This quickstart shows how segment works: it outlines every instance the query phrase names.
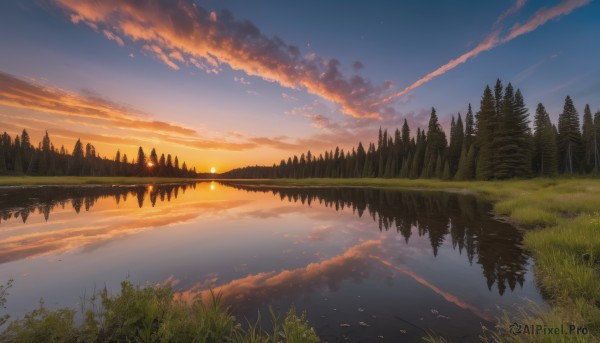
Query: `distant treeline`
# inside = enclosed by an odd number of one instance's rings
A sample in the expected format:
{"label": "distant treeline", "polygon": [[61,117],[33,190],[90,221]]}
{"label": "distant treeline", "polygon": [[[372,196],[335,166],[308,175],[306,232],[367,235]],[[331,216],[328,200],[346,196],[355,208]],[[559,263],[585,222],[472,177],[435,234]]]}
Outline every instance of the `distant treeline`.
{"label": "distant treeline", "polygon": [[188,168],[185,162],[180,166],[177,155],[173,160],[171,154],[158,156],[154,147],[148,157],[140,146],[136,159],[129,160],[126,154],[121,155],[120,151],[116,152],[114,159],[99,156],[92,144],[88,143],[84,146],[79,138],[75,144],[71,153],[63,146],[56,150],[50,139],[47,131],[42,140],[36,148],[31,144],[29,135],[24,128],[20,137],[18,134],[13,140],[5,131],[0,137],[0,175],[58,176],[144,176],[167,177],[197,177],[195,168]]}
{"label": "distant treeline", "polygon": [[570,96],[566,97],[563,110],[558,119],[558,126],[554,125],[542,103],[538,104],[533,120],[533,133],[530,128],[530,116],[519,88],[515,92],[510,82],[505,88],[498,79],[493,90],[487,85],[481,99],[479,111],[474,115],[470,103],[464,121],[459,113],[456,119],[452,117],[449,138],[438,123],[436,111],[433,107],[427,130],[417,129],[416,135],[412,136],[407,121],[392,134],[380,129],[377,145],[370,143],[366,149],[361,142],[350,152],[338,148],[316,156],[310,152],[284,160],[278,165],[245,167],[221,174],[221,178],[352,178],[371,177],[400,178],[431,178],[465,180],[482,180],[518,178],[537,176],[551,177],[560,174],[581,174],[598,173],[600,164],[600,111],[592,115],[589,105],[585,106],[582,125],[577,111]]}

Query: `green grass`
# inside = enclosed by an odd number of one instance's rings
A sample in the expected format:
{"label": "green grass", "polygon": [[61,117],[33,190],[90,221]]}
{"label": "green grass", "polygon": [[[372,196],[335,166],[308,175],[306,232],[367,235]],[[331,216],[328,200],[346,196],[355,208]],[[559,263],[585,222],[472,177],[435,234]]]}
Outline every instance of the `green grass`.
{"label": "green grass", "polygon": [[[551,306],[548,311],[538,308],[520,313],[519,321],[550,326],[572,323],[589,328],[591,336],[500,336],[511,322],[507,315],[499,319],[497,333],[484,336],[487,342],[531,342],[535,341],[552,342],[600,342],[600,179],[578,178],[474,182],[463,182],[432,180],[382,179],[320,179],[244,180],[245,183],[262,184],[277,186],[331,186],[382,187],[388,189],[410,189],[456,191],[473,193],[493,202],[496,213],[507,217],[526,230],[524,245],[532,254],[535,261],[534,272],[537,283]],[[431,335],[423,339],[434,342],[436,338]]]}
{"label": "green grass", "polygon": [[[272,314],[272,330],[268,332],[260,328],[260,322],[244,327],[221,302],[220,295],[213,295],[209,303],[205,304],[196,299],[190,303],[178,299],[170,286],[153,286],[137,287],[128,281],[123,281],[119,294],[113,295],[104,290],[86,300],[87,308],[82,309],[83,320],[78,325],[76,319],[77,311],[67,308],[50,311],[41,303],[39,308],[10,323],[0,335],[0,341],[8,343],[67,342],[192,342],[205,343],[215,342],[249,343],[253,342],[270,343],[284,342],[291,343],[308,342],[319,342],[319,338],[302,313],[298,316],[293,308],[282,318]],[[100,307],[96,302],[100,299]]]}
{"label": "green grass", "polygon": [[199,181],[199,179],[185,178],[144,177],[101,177],[83,176],[84,177],[69,176],[0,176],[0,186],[21,185],[70,185],[93,184],[132,184],[165,183],[188,182]]}

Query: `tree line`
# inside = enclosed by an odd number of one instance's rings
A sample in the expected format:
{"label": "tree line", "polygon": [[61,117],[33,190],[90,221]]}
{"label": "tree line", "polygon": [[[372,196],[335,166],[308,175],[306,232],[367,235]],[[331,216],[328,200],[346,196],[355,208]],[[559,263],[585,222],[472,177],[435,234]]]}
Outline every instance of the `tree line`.
{"label": "tree line", "polygon": [[396,129],[392,134],[380,129],[377,144],[371,143],[366,148],[360,141],[357,147],[345,152],[338,147],[317,156],[310,152],[289,158],[271,166],[253,166],[237,169],[221,174],[221,178],[363,178],[370,177],[393,178],[430,178],[464,180],[483,180],[556,176],[560,174],[598,174],[600,167],[600,110],[592,116],[589,104],[585,106],[582,125],[573,101],[568,95],[565,100],[563,110],[559,115],[557,125],[553,124],[543,104],[538,103],[533,119],[533,131],[530,127],[530,116],[520,89],[515,90],[510,83],[505,87],[498,78],[493,89],[488,84],[483,93],[478,111],[474,114],[470,103],[464,121],[460,113],[451,119],[449,138],[439,123],[435,108],[432,109],[427,129],[420,129],[413,135],[405,118],[402,129]]}
{"label": "tree line", "polygon": [[185,162],[180,166],[177,155],[173,158],[171,154],[161,154],[160,159],[154,147],[148,157],[140,145],[136,158],[129,160],[126,154],[121,155],[120,150],[116,152],[114,159],[102,157],[97,153],[95,147],[90,142],[85,145],[78,139],[70,153],[63,145],[58,149],[52,144],[47,131],[37,147],[32,145],[28,132],[24,129],[21,135],[17,135],[13,138],[5,132],[0,137],[0,175],[56,176],[132,176],[145,177],[149,176],[160,177],[197,177],[196,168],[188,168]]}

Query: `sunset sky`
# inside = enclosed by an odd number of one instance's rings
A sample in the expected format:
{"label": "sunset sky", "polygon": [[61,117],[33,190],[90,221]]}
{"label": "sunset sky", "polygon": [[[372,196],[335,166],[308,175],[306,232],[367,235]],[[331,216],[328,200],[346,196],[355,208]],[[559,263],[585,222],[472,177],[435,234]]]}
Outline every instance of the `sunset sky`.
{"label": "sunset sky", "polygon": [[273,1],[185,0],[161,1],[3,0],[0,5],[0,129],[14,135],[26,127],[36,145],[47,128],[55,147],[64,144],[69,151],[77,138],[95,145],[100,154],[112,158],[117,149],[133,158],[138,146],[180,156],[179,160],[206,173],[214,166],[218,172],[247,165],[277,163],[283,158],[309,150],[317,154],[338,146],[345,148],[376,139],[378,127],[395,129],[407,118],[412,129],[426,126],[432,106],[436,107],[442,123],[447,129],[452,115],[465,114],[469,102],[477,111],[483,88],[498,78],[521,89],[531,113],[541,101],[555,122],[566,95],[571,95],[580,114],[588,103],[594,112],[600,109],[600,4],[593,0],[386,1],[305,1],[289,2]]}

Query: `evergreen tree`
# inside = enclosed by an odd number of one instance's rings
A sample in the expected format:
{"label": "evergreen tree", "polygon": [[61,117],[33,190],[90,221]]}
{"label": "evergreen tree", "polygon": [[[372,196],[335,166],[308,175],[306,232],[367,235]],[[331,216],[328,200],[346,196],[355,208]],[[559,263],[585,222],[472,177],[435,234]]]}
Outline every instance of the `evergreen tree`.
{"label": "evergreen tree", "polygon": [[481,99],[480,110],[477,114],[476,121],[476,130],[475,143],[478,147],[476,162],[476,178],[479,180],[488,180],[492,178],[494,165],[494,155],[492,145],[492,141],[494,136],[496,113],[494,98],[492,95],[491,89],[487,86]]}
{"label": "evergreen tree", "polygon": [[7,174],[8,171],[6,163],[6,158],[4,145],[1,142],[0,145],[0,175],[4,175]]}
{"label": "evergreen tree", "polygon": [[154,147],[151,151],[151,153],[149,159],[149,163],[151,164],[150,169],[150,173],[155,176],[157,176],[159,172],[159,165],[158,156],[156,151]]}
{"label": "evergreen tree", "polygon": [[23,173],[23,169],[22,165],[21,154],[19,153],[16,154],[13,164],[14,166],[14,174],[17,175],[22,175]]}
{"label": "evergreen tree", "polygon": [[442,179],[446,180],[450,180],[451,179],[450,172],[450,167],[447,159],[444,164],[444,167],[442,175]]}
{"label": "evergreen tree", "polygon": [[[494,88],[494,105],[495,109],[496,119],[499,120],[502,115],[504,111],[504,107],[503,100],[507,97],[503,96],[503,87],[502,83],[500,79],[497,79]],[[511,88],[512,90],[512,85]]]}
{"label": "evergreen tree", "polygon": [[595,167],[594,160],[594,155],[596,151],[595,130],[592,114],[590,109],[589,104],[586,104],[584,111],[582,127],[582,139],[584,154],[584,159],[582,168],[584,172],[588,172],[592,171]]}
{"label": "evergreen tree", "polygon": [[578,113],[570,96],[567,96],[564,103],[563,112],[559,115],[558,126],[558,144],[560,160],[560,171],[564,173],[571,174],[577,171],[577,164],[579,160],[579,155],[581,140],[581,136]]}
{"label": "evergreen tree", "polygon": [[502,106],[501,113],[496,131],[494,135],[493,144],[496,154],[495,158],[494,177],[498,179],[504,179],[516,177],[525,177],[529,175],[530,166],[529,142],[528,113],[524,103],[523,98],[519,89],[514,95],[512,85],[509,83],[505,89],[504,97],[502,100]]}
{"label": "evergreen tree", "polygon": [[147,174],[146,171],[146,157],[143,150],[141,146],[138,149],[136,164],[136,175],[138,176],[142,176]]}
{"label": "evergreen tree", "polygon": [[[458,118],[455,124],[451,126],[450,141],[448,151],[449,172],[452,177],[456,172],[457,172],[464,139],[465,135],[461,114],[458,112]],[[452,123],[454,123],[454,117],[452,117]]]}
{"label": "evergreen tree", "polygon": [[[440,165],[447,145],[446,137],[439,123],[435,108],[432,109],[428,126],[427,137],[425,148],[425,153],[424,157],[425,165],[422,171],[422,177],[429,178],[435,175],[438,169],[442,170],[444,166],[437,167],[437,160],[440,159]],[[441,178],[441,171],[439,176]]]}
{"label": "evergreen tree", "polygon": [[535,175],[544,176],[554,176],[557,172],[557,148],[556,137],[553,126],[543,104],[539,103],[537,107],[534,119],[534,142],[533,167]]}
{"label": "evergreen tree", "polygon": [[20,150],[22,165],[22,171],[26,172],[29,171],[30,163],[32,162],[33,154],[33,147],[30,141],[30,137],[26,129],[23,129],[20,140],[21,144],[21,152]]}
{"label": "evergreen tree", "polygon": [[82,175],[83,171],[83,167],[84,153],[83,146],[80,140],[81,139],[78,139],[75,144],[72,153],[73,163],[71,173],[71,175],[78,175],[76,176]]}
{"label": "evergreen tree", "polygon": [[457,180],[467,180],[472,178],[469,175],[468,171],[467,154],[466,143],[463,143],[461,150],[461,154],[459,160],[458,168],[456,173],[454,177]]}
{"label": "evergreen tree", "polygon": [[475,119],[472,111],[471,104],[468,105],[468,110],[465,119],[465,133],[464,142],[466,146],[467,153],[472,144],[475,136]]}
{"label": "evergreen tree", "polygon": [[594,172],[597,173],[600,171],[600,111],[599,111],[595,113],[594,118],[594,134],[593,138],[594,144],[594,151],[593,155],[594,167]]}

